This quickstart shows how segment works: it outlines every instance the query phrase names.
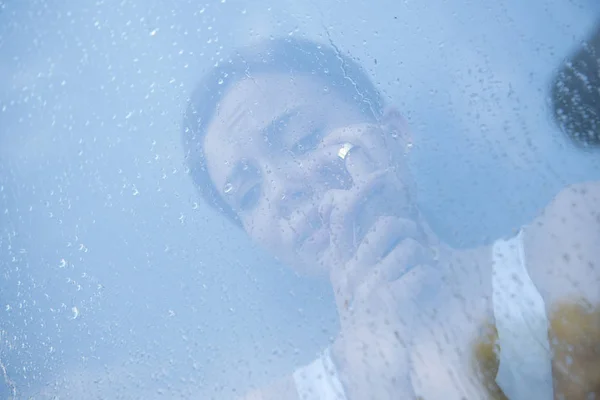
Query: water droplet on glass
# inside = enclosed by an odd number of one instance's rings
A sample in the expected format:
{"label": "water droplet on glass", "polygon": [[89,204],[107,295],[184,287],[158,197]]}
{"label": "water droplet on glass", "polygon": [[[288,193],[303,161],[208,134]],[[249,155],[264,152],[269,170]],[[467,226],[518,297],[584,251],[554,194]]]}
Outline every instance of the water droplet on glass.
{"label": "water droplet on glass", "polygon": [[221,77],[218,81],[218,84],[221,85],[225,82],[224,81]]}
{"label": "water droplet on glass", "polygon": [[150,36],[155,36],[157,34],[158,30],[158,29],[159,28],[155,29],[150,32]]}
{"label": "water droplet on glass", "polygon": [[231,183],[227,183],[225,186],[224,191],[224,193],[228,194],[232,192],[233,188],[233,185]]}
{"label": "water droplet on glass", "polygon": [[79,316],[79,312],[78,308],[74,306],[73,308],[72,306],[73,319],[77,319]]}

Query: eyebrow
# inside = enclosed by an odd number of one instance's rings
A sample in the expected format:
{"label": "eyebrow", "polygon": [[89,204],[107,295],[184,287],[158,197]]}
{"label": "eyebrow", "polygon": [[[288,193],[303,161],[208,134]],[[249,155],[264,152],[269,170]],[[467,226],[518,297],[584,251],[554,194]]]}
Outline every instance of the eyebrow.
{"label": "eyebrow", "polygon": [[[288,123],[291,118],[298,113],[298,107],[296,107],[285,111],[273,120],[266,126],[260,130],[261,136],[266,138],[271,143],[277,140],[277,136],[280,132],[279,127]],[[239,159],[235,164],[227,176],[225,182],[222,192],[225,193],[225,189],[228,184],[238,180],[243,170],[243,159]]]}
{"label": "eyebrow", "polygon": [[262,136],[267,138],[269,142],[277,141],[277,134],[281,133],[278,128],[283,125],[287,124],[292,117],[298,113],[299,106],[285,111],[273,120],[265,127],[261,131]]}

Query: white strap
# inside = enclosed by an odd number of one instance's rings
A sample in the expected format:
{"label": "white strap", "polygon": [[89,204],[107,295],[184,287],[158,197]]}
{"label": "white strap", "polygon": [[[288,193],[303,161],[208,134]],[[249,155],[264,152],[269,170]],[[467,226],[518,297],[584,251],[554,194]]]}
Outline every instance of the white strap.
{"label": "white strap", "polygon": [[326,349],[320,357],[310,364],[295,371],[293,375],[298,394],[299,400],[347,400],[343,387],[338,376],[337,370],[331,358],[329,349]]}
{"label": "white strap", "polygon": [[500,349],[499,366],[496,382],[510,400],[532,399],[551,400],[553,396],[551,353],[548,338],[548,322],[543,299],[531,279],[526,268],[523,247],[523,235],[522,231],[513,239],[496,241],[493,248],[493,305]]}

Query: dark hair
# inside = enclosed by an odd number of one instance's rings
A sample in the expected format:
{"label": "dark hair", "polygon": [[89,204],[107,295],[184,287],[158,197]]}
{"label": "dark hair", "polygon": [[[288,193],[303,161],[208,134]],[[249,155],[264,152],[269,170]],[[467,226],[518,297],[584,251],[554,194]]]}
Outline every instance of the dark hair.
{"label": "dark hair", "polygon": [[600,69],[600,21],[586,42],[569,57],[556,74],[552,82],[551,95],[554,118],[562,130],[569,136],[573,143],[581,147],[594,148],[600,148],[600,77],[597,73]]}
{"label": "dark hair", "polygon": [[238,216],[224,200],[210,178],[207,168],[203,146],[207,127],[212,119],[218,104],[232,85],[247,77],[257,74],[278,72],[296,75],[312,76],[323,79],[331,88],[357,104],[365,114],[377,118],[381,116],[383,108],[383,99],[361,67],[353,60],[339,51],[334,45],[328,46],[303,39],[293,38],[278,38],[264,41],[258,44],[238,50],[229,58],[221,62],[205,75],[192,94],[183,120],[183,142],[187,166],[194,183],[207,203],[225,215],[237,225],[241,226]]}

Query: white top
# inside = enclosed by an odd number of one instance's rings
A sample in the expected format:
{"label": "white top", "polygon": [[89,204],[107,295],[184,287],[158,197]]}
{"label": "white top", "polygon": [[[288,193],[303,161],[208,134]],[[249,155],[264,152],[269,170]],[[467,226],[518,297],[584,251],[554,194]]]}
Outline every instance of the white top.
{"label": "white top", "polygon": [[[500,349],[499,360],[499,368],[496,381],[505,394],[510,400],[553,399],[551,353],[548,338],[548,322],[543,299],[527,272],[523,248],[523,233],[522,232],[508,240],[497,240],[493,246],[493,273],[492,277],[493,297],[493,307]],[[329,348],[322,355],[312,363],[297,370],[293,375],[300,400],[346,400],[347,398],[338,376],[336,368],[329,355]]]}
{"label": "white top", "polygon": [[329,347],[318,358],[310,364],[295,371],[293,376],[298,394],[299,400],[346,400],[345,391],[339,379],[336,367],[331,359]]}
{"label": "white top", "polygon": [[493,245],[493,305],[500,349],[499,366],[496,382],[510,400],[533,399],[549,400],[553,399],[551,352],[548,337],[548,321],[543,299],[527,272],[523,248],[523,234],[521,231],[518,235],[508,240],[498,240]]}

